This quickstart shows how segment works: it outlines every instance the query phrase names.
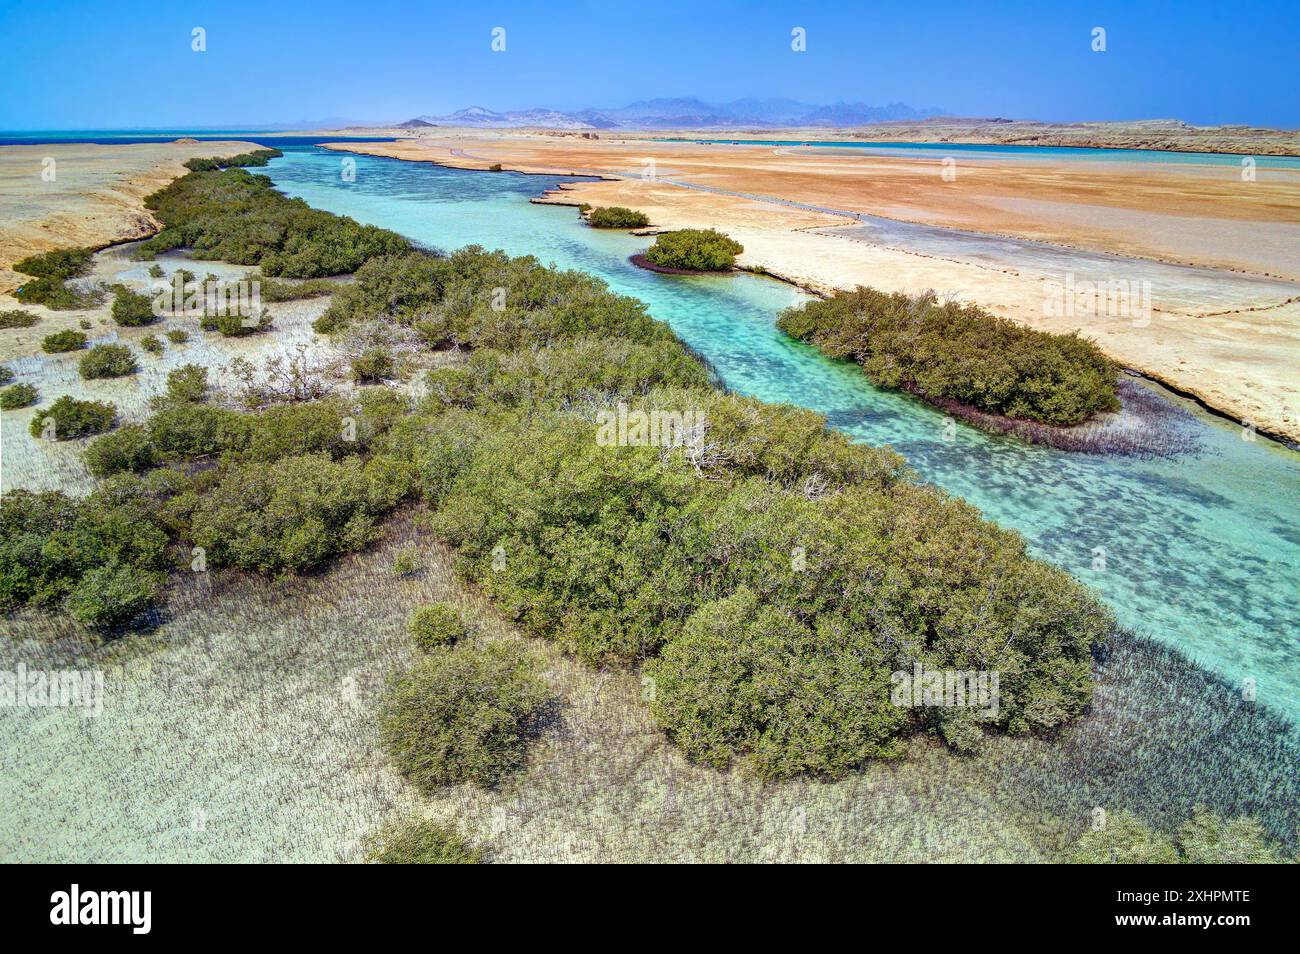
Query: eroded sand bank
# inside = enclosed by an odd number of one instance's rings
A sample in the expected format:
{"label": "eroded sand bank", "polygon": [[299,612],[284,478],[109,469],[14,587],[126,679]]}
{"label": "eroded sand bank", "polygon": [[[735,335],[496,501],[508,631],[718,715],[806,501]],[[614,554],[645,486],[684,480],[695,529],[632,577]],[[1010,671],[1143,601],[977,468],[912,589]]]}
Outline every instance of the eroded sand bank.
{"label": "eroded sand bank", "polygon": [[[13,263],[29,255],[62,248],[97,246],[147,237],[160,227],[142,203],[146,196],[187,172],[182,163],[194,157],[222,157],[246,152],[257,147],[247,142],[200,142],[191,140],[161,143],[110,145],[71,143],[0,146],[0,221],[3,225],[3,239],[0,243],[0,295],[20,286],[25,277],[10,270]],[[10,300],[0,296],[0,307],[12,307]]]}
{"label": "eroded sand bank", "polygon": [[[1300,173],[1261,168],[1255,183],[1242,182],[1238,168],[1147,163],[962,160],[951,183],[942,179],[940,161],[791,150],[764,146],[716,146],[512,132],[439,132],[391,143],[333,143],[330,148],[481,170],[495,163],[518,171],[606,176],[604,181],[577,183],[540,199],[561,204],[625,205],[645,211],[657,228],[717,227],[745,244],[741,262],[821,292],[863,284],[909,292],[935,288],[1034,327],[1088,335],[1122,364],[1196,397],[1212,408],[1290,441],[1300,441],[1300,397],[1295,372],[1300,359]],[[1200,292],[1207,272],[1189,270],[1187,288],[1153,298],[1151,314],[1083,315],[1045,306],[1057,286],[1042,270],[921,253],[868,241],[852,217],[783,204],[788,202],[1069,246],[1136,257],[1116,260],[1114,278],[1141,282],[1154,260],[1222,269],[1236,299]],[[653,158],[653,178],[644,175]]]}

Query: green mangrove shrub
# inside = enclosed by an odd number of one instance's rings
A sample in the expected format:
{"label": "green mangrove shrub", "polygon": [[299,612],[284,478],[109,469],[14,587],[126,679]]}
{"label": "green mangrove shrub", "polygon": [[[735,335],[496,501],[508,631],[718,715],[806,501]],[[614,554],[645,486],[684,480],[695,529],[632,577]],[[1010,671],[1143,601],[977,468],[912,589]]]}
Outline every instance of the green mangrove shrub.
{"label": "green mangrove shrub", "polygon": [[148,295],[136,292],[122,285],[113,286],[114,298],[111,310],[111,317],[119,326],[136,327],[150,324],[157,320],[153,307],[153,299]]}
{"label": "green mangrove shrub", "polygon": [[494,642],[482,647],[462,645],[449,651],[422,656],[409,673],[399,679],[387,697],[380,718],[381,740],[397,768],[424,793],[449,785],[470,782],[483,787],[492,787],[525,765],[528,743],[541,728],[554,697],[540,675],[537,660],[517,643]]}
{"label": "green mangrove shrub", "polygon": [[417,646],[426,652],[449,647],[465,639],[468,635],[468,628],[458,612],[447,603],[434,603],[417,607],[412,613],[408,621],[408,631]]}
{"label": "green mangrove shrub", "polygon": [[743,253],[744,249],[740,243],[713,229],[684,229],[660,234],[645,255],[645,259],[650,263],[661,268],[691,271],[722,271],[731,269],[735,264],[735,256]]}
{"label": "green mangrove shrub", "polygon": [[20,309],[11,309],[7,310],[0,310],[0,329],[26,328],[34,326],[39,320],[38,316]]}
{"label": "green mangrove shrub", "polygon": [[190,518],[190,538],[205,550],[211,564],[259,571],[305,570],[335,556],[363,548],[379,537],[378,520],[409,494],[414,478],[409,464],[379,455],[364,463],[354,456],[337,462],[324,453],[282,458],[268,465],[259,461],[227,467],[215,484],[199,497]]}
{"label": "green mangrove shrub", "polygon": [[587,223],[595,228],[624,229],[640,228],[650,225],[650,219],[645,213],[618,206],[611,207],[596,207],[591,209],[587,216]]}
{"label": "green mangrove shrub", "polygon": [[144,255],[188,247],[196,257],[259,267],[263,275],[272,277],[313,278],[353,272],[371,257],[406,252],[410,246],[404,238],[390,231],[360,224],[351,219],[313,209],[299,199],[289,199],[273,189],[269,179],[233,167],[222,170],[192,172],[148,197],[146,203],[164,225],[163,230],[140,247]]}
{"label": "green mangrove shrub", "polygon": [[283,152],[275,148],[263,148],[228,157],[220,158],[195,157],[188,160],[183,165],[192,172],[201,172],[214,171],[234,167],[259,167],[266,166],[271,158],[277,158],[283,156]]}
{"label": "green mangrove shrub", "polygon": [[94,439],[85,450],[84,460],[92,474],[97,477],[106,477],[123,471],[140,472],[148,469],[157,463],[156,451],[150,438],[148,428],[139,424],[129,424]]}
{"label": "green mangrove shrub", "polygon": [[101,433],[110,429],[117,418],[116,407],[111,402],[83,401],[64,394],[48,408],[37,412],[30,421],[29,430],[33,437],[53,437],[59,440],[79,438]]}
{"label": "green mangrove shrub", "polygon": [[199,403],[206,399],[208,389],[207,370],[204,366],[192,363],[188,363],[168,372],[164,401],[171,403]]}
{"label": "green mangrove shrub", "polygon": [[88,338],[84,333],[69,329],[47,335],[42,341],[42,350],[48,353],[62,353],[81,349],[87,346]]}
{"label": "green mangrove shrub", "polygon": [[1037,331],[997,317],[977,307],[939,300],[933,293],[911,296],[862,287],[786,310],[779,318],[777,327],[790,336],[808,342],[830,357],[853,359],[873,382],[881,387],[910,390],[923,396],[953,400],[987,412],[1062,426],[1076,425],[1098,412],[1119,410],[1114,366],[1093,343],[1076,336]]}
{"label": "green mangrove shrub", "polygon": [[91,348],[79,361],[79,372],[84,379],[98,379],[119,377],[136,373],[138,365],[130,348],[124,345],[100,344]]}
{"label": "green mangrove shrub", "polygon": [[168,535],[159,521],[157,487],[130,475],[105,482],[84,500],[76,500],[58,492],[11,491],[0,498],[0,608],[28,605],[62,606],[83,624],[98,626],[121,626],[150,605],[163,581],[162,571],[166,568]]}
{"label": "green mangrove shrub", "polygon": [[36,387],[27,383],[16,383],[3,388],[0,392],[0,409],[7,410],[14,410],[31,406],[37,402],[39,393]]}
{"label": "green mangrove shrub", "polygon": [[44,305],[54,310],[71,310],[94,307],[103,300],[103,291],[97,288],[81,290],[66,285],[68,280],[83,276],[90,271],[94,250],[89,248],[71,248],[33,255],[18,261],[13,267],[15,271],[33,277],[27,281],[14,293],[23,303]]}
{"label": "green mangrove shrub", "polygon": [[430,347],[498,348],[507,349],[550,343],[576,337],[610,337],[645,343],[653,341],[677,342],[668,327],[650,317],[640,301],[611,293],[603,282],[582,272],[549,269],[531,256],[513,258],[500,251],[487,252],[475,245],[441,257],[417,252],[370,261],[358,270],[355,281],[341,288],[314,327],[321,333],[334,333],[355,324],[382,319],[413,328]]}
{"label": "green mangrove shrub", "polygon": [[212,315],[205,314],[200,320],[200,327],[206,331],[217,331],[225,337],[240,337],[262,332],[271,327],[272,319],[269,313],[263,310],[255,315],[246,316],[235,313]]}

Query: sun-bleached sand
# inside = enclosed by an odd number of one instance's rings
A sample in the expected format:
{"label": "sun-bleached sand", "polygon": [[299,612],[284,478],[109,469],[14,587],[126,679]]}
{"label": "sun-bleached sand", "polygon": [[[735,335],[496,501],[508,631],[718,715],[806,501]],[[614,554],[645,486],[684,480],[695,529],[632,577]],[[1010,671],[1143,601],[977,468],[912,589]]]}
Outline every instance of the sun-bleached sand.
{"label": "sun-bleached sand", "polygon": [[[145,197],[186,172],[183,163],[190,158],[232,156],[258,147],[246,142],[203,142],[185,140],[162,143],[107,145],[73,143],[0,146],[0,223],[4,224],[0,246],[0,296],[23,284],[24,277],[10,270],[12,265],[26,256],[61,248],[96,247],[145,237],[159,230],[159,225],[142,203]],[[3,307],[12,307],[11,299],[0,297]]]}
{"label": "sun-bleached sand", "polygon": [[[1269,434],[1300,442],[1300,283],[1300,210],[1300,173],[1260,168],[1255,182],[1243,182],[1236,166],[1186,166],[1161,163],[957,160],[955,181],[944,180],[940,161],[761,146],[706,145],[530,132],[441,129],[391,143],[331,143],[330,148],[478,170],[499,162],[504,169],[528,172],[603,176],[602,181],[573,183],[538,200],[558,204],[622,205],[645,211],[656,229],[715,226],[746,246],[739,262],[822,293],[863,284],[911,293],[936,288],[1030,326],[1091,337],[1119,363],[1203,401],[1206,405]],[[1165,300],[1155,294],[1150,319],[1054,313],[1043,305],[1050,289],[1042,274],[1008,264],[970,261],[890,247],[867,240],[853,217],[784,204],[790,203],[1050,243],[1072,248],[1137,257],[1116,262],[1122,274],[1142,278],[1145,260],[1219,268],[1227,276],[1277,276],[1225,303],[1221,294],[1197,300],[1197,281]]]}

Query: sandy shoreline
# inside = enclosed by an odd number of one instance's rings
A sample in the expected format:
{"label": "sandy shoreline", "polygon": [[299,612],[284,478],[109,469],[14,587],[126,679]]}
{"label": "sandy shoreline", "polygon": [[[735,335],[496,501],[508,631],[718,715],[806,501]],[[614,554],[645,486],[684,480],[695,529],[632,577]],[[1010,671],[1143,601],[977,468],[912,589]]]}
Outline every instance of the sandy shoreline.
{"label": "sandy shoreline", "polygon": [[[1010,267],[956,260],[867,243],[843,228],[857,223],[843,216],[702,189],[755,192],[817,205],[876,212],[859,193],[845,204],[845,177],[857,182],[861,157],[828,157],[784,159],[765,147],[729,147],[721,153],[690,144],[670,144],[656,156],[654,180],[640,177],[645,142],[586,140],[579,137],[461,131],[387,143],[329,143],[332,149],[480,170],[498,162],[507,170],[560,175],[602,175],[599,181],[571,183],[536,199],[541,203],[623,205],[647,212],[656,228],[717,227],[746,246],[739,263],[822,294],[861,284],[915,293],[929,288],[949,292],[1036,328],[1091,337],[1118,362],[1264,434],[1300,443],[1300,395],[1294,369],[1300,365],[1300,302],[1285,292],[1233,300],[1154,302],[1150,320],[1045,313],[1045,280]],[[1149,259],[1233,267],[1256,274],[1300,275],[1300,241],[1291,246],[1285,238],[1300,225],[1300,176],[1284,172],[1271,177],[1262,193],[1242,189],[1201,166],[1191,173],[1161,164],[1135,174],[1126,162],[1060,170],[1059,163],[1034,163],[1045,167],[1024,178],[1018,165],[1009,178],[1023,196],[1061,196],[1060,182],[1070,182],[1073,211],[1089,211],[1088,195],[1108,191],[1111,213],[1141,217],[1153,235],[1160,228],[1169,192],[1179,192],[1182,209],[1214,216],[1219,228],[1209,261],[1187,246],[1177,255],[1138,236],[1119,248],[1108,247],[1092,228],[1072,226],[1067,215],[1028,230],[1013,222],[1004,232],[1040,241],[1044,230],[1068,246],[1107,252],[1143,252]],[[964,177],[989,187],[943,192],[933,182],[918,182],[915,161],[872,157],[871,168],[895,166],[886,182],[913,179],[913,213],[970,229],[968,215],[1008,186],[997,178],[1010,170],[987,162],[979,175]],[[1243,229],[1264,236],[1272,229],[1279,241],[1247,245],[1244,260],[1227,261]],[[998,232],[1008,223],[992,213],[977,231]],[[1204,225],[1196,221],[1189,230],[1203,243],[1207,238]],[[937,180],[932,166],[919,174]]]}
{"label": "sandy shoreline", "polygon": [[[101,247],[153,235],[161,227],[142,204],[146,196],[187,172],[182,163],[191,158],[235,155],[256,147],[252,143],[179,141],[163,143],[108,145],[64,143],[0,146],[0,220],[4,226],[4,238],[0,245],[0,296],[20,286],[26,277],[10,270],[13,263],[29,255],[69,247]],[[12,307],[12,299],[0,297],[0,307]],[[54,181],[47,181],[49,169]]]}

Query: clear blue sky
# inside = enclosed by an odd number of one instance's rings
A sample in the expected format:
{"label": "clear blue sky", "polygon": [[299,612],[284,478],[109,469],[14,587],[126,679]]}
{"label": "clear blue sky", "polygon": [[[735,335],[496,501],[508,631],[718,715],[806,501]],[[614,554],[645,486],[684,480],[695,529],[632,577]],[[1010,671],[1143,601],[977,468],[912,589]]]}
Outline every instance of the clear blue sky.
{"label": "clear blue sky", "polygon": [[[367,0],[134,3],[0,0],[0,129],[238,126],[339,117],[385,121],[479,104],[493,109],[611,107],[658,96],[695,96],[713,100],[780,95],[822,104],[840,100],[942,107],[953,114],[1062,120],[1164,118],[1300,128],[1300,2],[1234,0],[1112,3],[951,3],[935,0],[897,2],[595,2],[521,3]],[[792,53],[789,33],[795,25],[807,29],[807,53]],[[1107,29],[1107,52],[1092,53],[1090,33],[1096,25]],[[191,28],[206,28],[207,52],[191,52]],[[506,52],[491,52],[491,29],[506,28]]]}

